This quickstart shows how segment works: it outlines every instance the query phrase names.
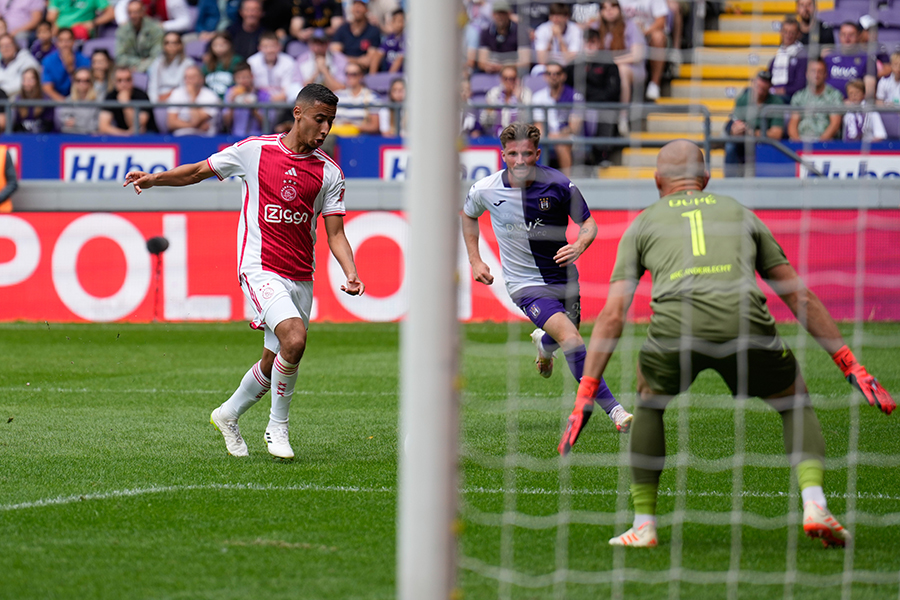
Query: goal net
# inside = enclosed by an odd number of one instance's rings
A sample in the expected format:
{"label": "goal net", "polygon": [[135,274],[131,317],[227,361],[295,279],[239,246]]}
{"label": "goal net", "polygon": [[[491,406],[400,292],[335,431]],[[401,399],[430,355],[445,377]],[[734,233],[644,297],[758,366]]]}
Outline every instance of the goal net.
{"label": "goal net", "polygon": [[[485,216],[480,225],[482,255],[497,279],[490,287],[473,282],[467,269],[462,269],[466,299],[462,342],[458,586],[465,598],[698,597],[792,597],[823,593],[830,597],[896,597],[900,592],[900,569],[894,559],[900,524],[900,486],[893,476],[900,463],[892,419],[871,406],[845,382],[830,358],[764,283],[760,282],[780,332],[796,356],[826,441],[825,492],[829,509],[854,536],[843,551],[827,551],[803,535],[800,490],[785,453],[779,414],[757,398],[734,399],[720,377],[707,370],[665,409],[666,461],[659,488],[657,549],[612,548],[607,541],[631,527],[629,440],[597,409],[570,456],[559,457],[556,448],[575,400],[576,384],[560,351],[552,377],[541,379],[534,367],[533,324],[505,297],[497,242]],[[584,341],[606,299],[617,245],[628,224],[659,195],[652,180],[656,153],[668,140],[693,139],[708,153],[711,192],[731,196],[755,211],[768,226],[805,283],[824,301],[858,359],[890,390],[900,396],[900,325],[900,243],[900,173],[896,143],[863,136],[844,143],[845,115],[861,114],[860,132],[877,112],[892,136],[896,109],[847,107],[804,108],[803,119],[840,117],[834,143],[790,143],[792,107],[767,108],[753,99],[757,79],[769,80],[778,68],[784,18],[797,11],[794,2],[725,2],[662,2],[672,10],[666,18],[667,47],[646,46],[647,57],[664,62],[658,100],[646,100],[654,69],[648,62],[631,75],[632,97],[622,106],[620,97],[596,101],[585,52],[562,69],[576,94],[569,107],[591,126],[558,138],[550,132],[551,107],[540,110],[533,97],[554,83],[541,69],[519,68],[517,85],[531,89],[532,104],[491,108],[493,86],[503,86],[500,74],[479,73],[477,51],[469,103],[487,131],[503,114],[544,121],[542,163],[567,171],[583,193],[599,226],[598,238],[578,261]],[[635,405],[636,363],[651,314],[649,273],[638,288],[621,341],[604,375],[612,392],[629,412]],[[736,102],[747,93],[758,129],[783,128],[772,141],[738,137],[732,125]],[[584,35],[601,20],[602,4],[570,6],[570,23]],[[818,9],[839,37],[841,3],[819,2]],[[539,7],[513,3],[520,29],[541,18]],[[889,45],[871,39],[866,49],[879,69]],[[726,153],[740,153],[739,170],[726,173]],[[891,26],[882,24],[883,39],[892,40]],[[819,52],[819,42],[813,39],[804,52]],[[569,142],[572,165],[559,150]],[[677,47],[672,39],[676,25],[681,33]]]}

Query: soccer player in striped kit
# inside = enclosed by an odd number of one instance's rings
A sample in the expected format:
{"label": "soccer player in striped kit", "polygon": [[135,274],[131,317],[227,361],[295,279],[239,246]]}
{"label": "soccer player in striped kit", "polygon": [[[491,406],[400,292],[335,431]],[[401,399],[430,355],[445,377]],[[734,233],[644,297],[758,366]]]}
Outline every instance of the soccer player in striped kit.
{"label": "soccer player in striped kit", "polygon": [[[499,246],[503,276],[511,298],[538,328],[530,336],[538,349],[537,370],[544,377],[551,377],[554,353],[561,348],[576,380],[581,381],[585,356],[585,346],[578,329],[580,322],[580,299],[577,270],[574,263],[593,241],[597,232],[597,226],[578,188],[561,172],[538,164],[540,132],[536,126],[516,121],[504,128],[499,137],[507,168],[476,182],[469,191],[461,218],[463,234],[474,280],[489,286],[495,279],[479,253],[479,234],[478,217],[488,211]],[[574,424],[571,416],[566,431],[579,432],[592,413],[594,401],[600,405],[621,433],[628,432],[632,417],[615,399],[604,381],[600,380],[591,395],[575,412],[580,420]],[[566,230],[570,218],[581,226],[575,242],[567,243]]]}
{"label": "soccer player in striped kit", "polygon": [[192,185],[215,175],[221,180],[234,176],[241,177],[243,202],[238,229],[238,254],[240,286],[258,313],[250,326],[265,329],[263,358],[246,373],[234,394],[211,413],[211,422],[223,435],[229,455],[248,456],[248,449],[238,426],[238,418],[272,389],[272,403],[265,439],[268,451],[277,458],[292,459],[294,455],[288,436],[288,413],[297,378],[298,365],[306,346],[312,295],[317,216],[322,215],[329,246],[347,279],[340,289],[350,295],[363,295],[365,288],[357,273],[352,250],[343,230],[345,177],[336,163],[320,149],[331,128],[339,99],[325,86],[310,83],[299,92],[293,110],[294,124],[287,134],[250,137],[202,161],[153,174],[136,171],[127,173],[124,186],[132,185],[138,194],[151,187]]}

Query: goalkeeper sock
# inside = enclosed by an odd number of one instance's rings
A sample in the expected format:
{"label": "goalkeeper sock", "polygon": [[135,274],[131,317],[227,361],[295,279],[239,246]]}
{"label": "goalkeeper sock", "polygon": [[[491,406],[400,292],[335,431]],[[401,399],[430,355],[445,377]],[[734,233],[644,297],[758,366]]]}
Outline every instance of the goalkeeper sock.
{"label": "goalkeeper sock", "polygon": [[222,404],[222,415],[230,419],[237,419],[256,403],[270,390],[271,380],[263,374],[258,361],[244,375],[238,387],[229,399]]}
{"label": "goalkeeper sock", "polygon": [[272,371],[272,399],[269,424],[288,424],[290,405],[298,374],[298,363],[292,364],[285,361],[280,353],[276,355]]}
{"label": "goalkeeper sock", "polygon": [[656,514],[658,490],[658,484],[640,483],[633,483],[631,486],[631,494],[634,506],[636,520],[638,515],[647,516],[652,516]]}
{"label": "goalkeeper sock", "polygon": [[827,508],[827,504],[825,499],[822,485],[824,480],[824,466],[823,462],[817,459],[813,459],[803,461],[797,465],[797,474],[803,502],[814,501],[823,508]]}
{"label": "goalkeeper sock", "polygon": [[[637,405],[634,411],[634,417],[631,429],[630,452],[629,458],[631,467],[633,485],[632,489],[633,493],[636,485],[651,484],[653,491],[653,504],[655,508],[655,493],[665,461],[665,436],[663,418],[663,410]],[[643,514],[653,514],[655,511],[637,511]]]}
{"label": "goalkeeper sock", "polygon": [[640,514],[636,513],[634,517],[633,524],[634,529],[638,529],[648,522],[652,523],[655,526],[657,522],[656,516],[649,514]]}
{"label": "goalkeeper sock", "polygon": [[[797,465],[799,474],[799,466],[808,463],[816,462],[820,465],[824,465],[825,444],[820,425],[812,406],[804,406],[797,409],[790,409],[780,413],[783,420],[783,432],[785,449],[791,465]],[[799,432],[797,432],[797,419],[801,419]],[[800,433],[800,439],[795,439],[796,433]],[[820,478],[818,485],[822,483]]]}
{"label": "goalkeeper sock", "polygon": [[827,502],[824,495],[823,488],[820,486],[811,486],[801,491],[802,503],[805,504],[806,502],[813,501],[823,509],[827,509]]}

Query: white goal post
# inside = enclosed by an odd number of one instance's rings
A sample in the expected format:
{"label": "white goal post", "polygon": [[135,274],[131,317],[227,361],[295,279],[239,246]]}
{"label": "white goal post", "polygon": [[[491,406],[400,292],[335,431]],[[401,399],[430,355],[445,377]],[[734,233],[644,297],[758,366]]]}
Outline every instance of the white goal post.
{"label": "white goal post", "polygon": [[459,197],[458,119],[460,35],[458,16],[461,4],[444,0],[416,0],[410,7],[408,18],[408,47],[426,50],[408,54],[409,105],[407,145],[411,159],[406,194],[406,211],[411,233],[405,276],[410,283],[409,310],[401,332],[401,427],[399,467],[397,597],[402,600],[448,599],[454,590],[456,571],[456,541],[452,525],[456,518],[458,409],[455,387],[458,361],[458,324],[456,314],[456,273]]}

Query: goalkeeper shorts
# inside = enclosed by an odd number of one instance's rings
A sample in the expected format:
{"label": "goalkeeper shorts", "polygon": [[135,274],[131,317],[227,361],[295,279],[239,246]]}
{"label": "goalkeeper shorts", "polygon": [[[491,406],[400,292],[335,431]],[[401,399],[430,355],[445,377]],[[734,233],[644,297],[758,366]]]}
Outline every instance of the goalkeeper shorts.
{"label": "goalkeeper shorts", "polygon": [[[796,360],[791,350],[778,335],[744,350],[737,350],[735,341],[719,344],[701,341],[682,351],[679,340],[657,340],[649,336],[639,352],[639,363],[642,374],[650,389],[666,396],[673,396],[687,390],[699,373],[707,369],[712,369],[719,373],[734,396],[767,398],[785,390],[795,383],[798,371]],[[682,364],[682,354],[687,361]]]}

